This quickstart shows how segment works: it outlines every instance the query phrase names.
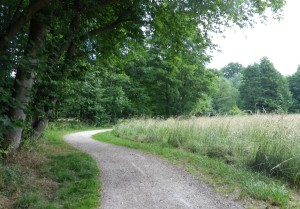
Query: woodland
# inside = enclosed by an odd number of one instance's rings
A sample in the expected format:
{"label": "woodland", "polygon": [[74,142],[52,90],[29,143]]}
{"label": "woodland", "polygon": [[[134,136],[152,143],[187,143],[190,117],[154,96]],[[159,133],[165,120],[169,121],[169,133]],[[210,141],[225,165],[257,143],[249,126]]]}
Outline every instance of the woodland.
{"label": "woodland", "polygon": [[44,0],[0,0],[0,131],[1,153],[9,153],[17,150],[22,142],[27,139],[38,139],[46,128],[49,120],[78,120],[99,126],[114,123],[120,119],[141,116],[166,118],[170,117],[233,114],[252,114],[256,112],[276,113],[287,112],[298,112],[300,108],[300,69],[292,76],[284,77],[276,70],[268,58],[262,58],[260,62],[249,66],[243,66],[238,63],[230,63],[222,69],[207,69],[206,65],[210,59],[206,51],[216,49],[211,37],[212,33],[221,33],[228,27],[236,25],[240,27],[255,27],[256,21],[265,21],[265,11],[272,11],[275,18],[280,18],[285,0],[188,0],[184,1],[168,0]]}

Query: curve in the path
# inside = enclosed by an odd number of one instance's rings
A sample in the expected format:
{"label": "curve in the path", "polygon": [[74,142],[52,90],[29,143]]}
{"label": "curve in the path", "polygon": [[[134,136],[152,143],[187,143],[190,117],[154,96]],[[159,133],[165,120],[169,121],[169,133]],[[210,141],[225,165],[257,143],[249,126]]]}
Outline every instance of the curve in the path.
{"label": "curve in the path", "polygon": [[95,158],[101,170],[101,177],[103,194],[102,195],[102,209],[169,209],[192,208],[215,209],[228,209],[245,208],[242,204],[223,197],[215,193],[207,185],[200,182],[184,171],[169,163],[152,155],[128,148],[113,145],[93,140],[91,136],[97,133],[109,130],[97,130],[95,131],[88,131],[71,134],[65,136],[65,140],[72,145],[89,154]]}

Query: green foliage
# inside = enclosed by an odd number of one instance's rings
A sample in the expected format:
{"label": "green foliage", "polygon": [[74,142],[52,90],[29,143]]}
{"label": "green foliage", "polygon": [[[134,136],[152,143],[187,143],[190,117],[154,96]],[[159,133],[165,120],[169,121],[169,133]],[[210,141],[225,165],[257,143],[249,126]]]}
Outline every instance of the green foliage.
{"label": "green foliage", "polygon": [[259,64],[255,64],[246,68],[243,73],[243,80],[240,89],[241,107],[245,110],[253,112],[259,111],[264,112],[286,112],[289,107],[291,99],[291,95],[289,91],[286,79],[276,70],[271,62],[266,58],[262,58]]}
{"label": "green foliage", "polygon": [[232,85],[231,81],[223,77],[219,77],[217,81],[217,89],[213,96],[213,110],[218,114],[234,114],[239,112],[238,109],[237,104],[239,96],[239,91]]}
{"label": "green foliage", "polygon": [[104,89],[102,87],[102,82],[99,77],[99,75],[94,73],[87,73],[84,79],[80,81],[69,82],[69,91],[64,92],[64,98],[60,102],[58,107],[60,111],[59,113],[58,111],[56,117],[69,119],[72,120],[79,120],[83,122],[96,124],[101,119],[104,109],[100,103],[102,98]]}
{"label": "green foliage", "polygon": [[[153,40],[149,40],[148,46],[146,49],[146,61],[134,63],[125,68],[126,73],[130,76],[133,82],[138,86],[143,89],[143,97],[150,101],[146,104],[152,115],[169,116],[174,115],[189,114],[197,109],[200,100],[204,100],[206,95],[212,91],[212,84],[215,77],[210,71],[205,70],[204,66],[203,66],[205,58],[199,59],[198,54],[201,54],[200,48],[193,51],[189,51],[188,46],[180,46],[181,50],[179,51],[174,51],[170,48],[180,47],[175,44],[169,43],[170,49],[166,49],[161,45],[159,40],[154,36]],[[190,36],[185,38],[188,42],[193,36],[193,34],[189,34]]]}
{"label": "green foliage", "polygon": [[120,118],[125,118],[135,115],[156,115],[165,116],[196,113],[200,103],[204,101],[213,89],[212,83],[215,77],[210,71],[205,70],[203,63],[196,55],[197,51],[191,52],[181,45],[182,52],[171,52],[162,48],[159,44],[155,42],[148,47],[136,48],[132,48],[132,52],[125,55],[115,55],[106,60],[99,60],[92,65],[89,64],[85,65],[88,71],[85,75],[84,81],[77,81],[69,82],[69,91],[64,94],[65,100],[60,100],[60,105],[56,112],[56,117],[63,118],[72,118],[95,124],[115,123]]}
{"label": "green foliage", "polygon": [[[222,32],[226,27],[235,24],[241,27],[253,25],[258,18],[253,14],[259,14],[263,21],[263,13],[269,9],[280,14],[281,9],[284,5],[285,0],[279,0],[268,2],[253,0],[206,1],[200,2],[195,0],[183,1],[149,1],[143,0],[103,1],[99,2],[95,0],[83,1],[71,0],[54,2],[38,0],[34,1],[15,1],[5,0],[0,3],[0,67],[5,69],[6,77],[10,76],[12,72],[16,71],[17,77],[22,74],[29,75],[35,75],[33,79],[34,86],[29,85],[26,90],[20,90],[28,80],[29,76],[17,80],[17,86],[10,83],[8,88],[4,90],[9,100],[0,97],[0,105],[4,101],[14,102],[14,105],[4,104],[2,109],[19,110],[14,113],[19,117],[12,116],[6,112],[0,112],[0,121],[6,120],[6,115],[11,120],[19,119],[26,130],[37,127],[37,122],[50,119],[53,108],[59,103],[62,109],[55,112],[68,117],[72,115],[85,121],[100,124],[116,120],[120,117],[139,114],[148,114],[168,116],[172,115],[187,114],[194,111],[204,94],[209,94],[214,76],[204,70],[204,64],[209,60],[206,54],[206,48],[215,48],[209,36],[210,32]],[[149,85],[142,86],[137,74],[133,80],[127,78],[126,55],[135,57],[133,47],[147,48],[148,57],[144,72],[152,79]],[[99,68],[109,75],[109,79],[91,79],[98,73],[86,72],[99,70]],[[71,109],[72,93],[76,104],[73,113]],[[136,99],[139,93],[145,101],[141,102]],[[66,95],[68,102],[62,101]],[[109,86],[106,81],[115,83]],[[1,131],[0,136],[5,134],[5,130]],[[150,86],[149,93],[145,91]],[[0,85],[0,92],[4,89]],[[109,59],[115,59],[112,63]],[[138,63],[139,59],[133,61]]]}
{"label": "green foliage", "polygon": [[241,64],[237,63],[230,63],[219,71],[216,70],[212,71],[217,77],[215,81],[213,91],[211,94],[211,107],[209,111],[208,115],[212,116],[218,114],[225,115],[246,114],[240,110],[239,106],[240,100],[239,102],[239,97],[240,93],[238,89],[240,87],[243,77],[242,72],[244,68]]}
{"label": "green foliage", "polygon": [[37,209],[42,208],[49,209],[72,208],[96,208],[99,203],[99,189],[100,185],[99,178],[99,171],[95,162],[91,157],[76,150],[65,143],[62,138],[65,133],[77,130],[83,130],[82,126],[81,129],[47,130],[43,141],[34,144],[23,146],[20,153],[18,153],[6,163],[0,162],[0,197],[1,207],[8,208],[28,208]]}
{"label": "green foliage", "polygon": [[241,64],[237,63],[233,63],[231,62],[221,69],[221,73],[224,77],[228,79],[232,78],[236,75],[242,73],[242,72],[244,68]]}
{"label": "green foliage", "polygon": [[[129,77],[127,75],[120,73],[109,73],[109,69],[98,69],[98,71],[88,72],[86,73],[84,81],[75,81],[69,83],[69,91],[64,93],[64,100],[61,100],[56,112],[56,117],[61,118],[69,118],[73,120],[79,120],[86,123],[97,125],[103,125],[113,123],[119,118],[126,117],[132,113],[132,107],[127,95],[127,92],[131,90],[130,85],[131,85]],[[101,68],[101,65],[95,67]]]}
{"label": "green foliage", "polygon": [[203,94],[196,104],[191,113],[189,114],[193,115],[197,115],[198,116],[208,114],[212,114],[214,112],[213,107],[213,100],[209,95],[205,94]]}
{"label": "green foliage", "polygon": [[293,101],[291,106],[289,110],[292,112],[295,112],[299,113],[300,111],[300,65],[297,70],[292,76],[288,77],[289,88],[291,92]]}
{"label": "green foliage", "polygon": [[[11,120],[6,114],[9,110],[9,108],[17,104],[11,99],[12,90],[13,78],[11,74],[10,76],[11,71],[10,71],[5,67],[0,66],[1,70],[0,75],[0,144],[3,139],[8,129],[14,127],[14,125]],[[2,57],[0,54],[0,62]]]}

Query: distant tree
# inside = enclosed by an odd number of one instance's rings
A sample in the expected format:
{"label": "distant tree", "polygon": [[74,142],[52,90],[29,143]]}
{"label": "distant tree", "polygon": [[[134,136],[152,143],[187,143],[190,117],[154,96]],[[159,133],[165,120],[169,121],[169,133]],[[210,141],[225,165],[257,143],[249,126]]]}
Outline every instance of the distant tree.
{"label": "distant tree", "polygon": [[244,75],[240,72],[235,74],[234,73],[233,77],[229,78],[228,80],[232,83],[233,87],[237,88],[237,90],[240,86],[242,82],[243,76]]}
{"label": "distant tree", "polygon": [[292,94],[289,88],[289,85],[287,77],[280,74],[281,76],[280,83],[281,83],[280,87],[280,91],[282,95],[283,99],[282,106],[281,106],[283,111],[286,112],[288,112],[290,108],[293,104],[293,101]]}
{"label": "distant tree", "polygon": [[71,82],[67,83],[67,88],[64,92],[63,98],[59,102],[56,108],[56,117],[63,118],[72,118],[77,119],[83,122],[96,124],[97,125],[102,125],[98,123],[102,119],[103,123],[107,122],[106,118],[102,115],[105,115],[105,110],[102,102],[104,95],[105,90],[102,84],[102,80],[99,73],[86,73],[84,79]]}
{"label": "distant tree", "polygon": [[244,68],[241,64],[237,63],[235,63],[231,62],[221,69],[221,73],[225,78],[230,79],[234,77],[236,75],[242,73],[242,71]]}
{"label": "distant tree", "polygon": [[243,79],[241,85],[239,89],[240,93],[240,100],[242,109],[247,110],[255,111],[255,108],[258,101],[260,97],[261,92],[260,85],[260,69],[259,64],[255,64],[250,66],[249,66],[244,70],[243,75]]}
{"label": "distant tree", "polygon": [[266,58],[262,58],[259,64],[255,64],[247,67],[243,73],[243,80],[241,85],[239,89],[240,91],[241,104],[242,108],[246,110],[257,111],[264,111],[268,112],[281,111],[287,111],[290,104],[291,96],[288,87],[286,79],[276,70],[271,62]]}
{"label": "distant tree", "polygon": [[293,101],[291,106],[290,109],[291,112],[295,112],[299,113],[300,111],[300,67],[299,65],[297,70],[292,76],[288,77],[289,88],[291,92]]}
{"label": "distant tree", "polygon": [[237,108],[237,102],[239,95],[239,91],[232,84],[229,80],[223,77],[219,77],[217,80],[217,88],[215,93],[212,98],[213,104],[212,103],[213,109],[217,114],[234,114]]}
{"label": "distant tree", "polygon": [[203,63],[204,63],[205,57],[199,59],[199,51],[196,50],[190,51],[188,47],[182,47],[180,50],[165,47],[154,39],[148,42],[149,43],[145,53],[146,58],[145,62],[137,62],[125,68],[125,72],[131,77],[133,83],[143,89],[143,97],[150,99],[144,108],[149,108],[152,115],[159,115],[167,117],[191,113],[198,105],[199,99],[204,99],[204,94],[210,94],[215,76],[210,71],[206,70]]}

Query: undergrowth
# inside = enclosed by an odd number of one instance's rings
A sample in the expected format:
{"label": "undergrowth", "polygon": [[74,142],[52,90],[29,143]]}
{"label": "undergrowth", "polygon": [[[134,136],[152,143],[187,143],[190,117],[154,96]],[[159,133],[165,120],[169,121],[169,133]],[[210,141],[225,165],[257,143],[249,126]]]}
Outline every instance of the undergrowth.
{"label": "undergrowth", "polygon": [[[95,162],[91,157],[67,145],[63,140],[63,135],[72,132],[76,131],[65,125],[57,131],[58,125],[51,125],[41,140],[37,142],[27,141],[22,147],[21,151],[6,161],[0,162],[0,208],[28,208],[36,209],[44,208],[53,209],[68,208],[73,209],[78,208],[96,208],[99,204],[99,192],[100,186],[99,175],[99,171]],[[76,126],[77,130],[85,129],[88,127],[82,126]],[[62,130],[67,127],[69,130]]]}

